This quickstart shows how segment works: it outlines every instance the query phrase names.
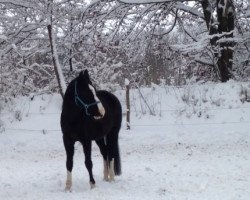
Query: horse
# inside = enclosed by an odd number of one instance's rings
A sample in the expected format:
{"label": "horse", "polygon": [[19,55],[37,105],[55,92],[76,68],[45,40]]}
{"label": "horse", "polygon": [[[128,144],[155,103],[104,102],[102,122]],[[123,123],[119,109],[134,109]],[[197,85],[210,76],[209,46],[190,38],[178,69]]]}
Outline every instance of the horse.
{"label": "horse", "polygon": [[117,97],[108,91],[102,90],[97,90],[93,85],[89,75],[88,70],[85,70],[80,72],[78,76],[70,82],[66,90],[63,100],[61,119],[61,128],[63,135],[63,141],[66,153],[66,162],[67,176],[65,190],[70,192],[72,185],[72,171],[73,167],[74,145],[77,140],[82,144],[85,157],[85,165],[88,171],[89,175],[90,186],[91,188],[95,187],[95,182],[92,171],[93,165],[91,158],[91,153],[92,141],[94,140],[99,148],[103,158],[104,168],[103,173],[105,181],[114,181],[114,175],[121,175],[121,165],[119,149],[118,138],[122,120],[122,110],[121,105]]}

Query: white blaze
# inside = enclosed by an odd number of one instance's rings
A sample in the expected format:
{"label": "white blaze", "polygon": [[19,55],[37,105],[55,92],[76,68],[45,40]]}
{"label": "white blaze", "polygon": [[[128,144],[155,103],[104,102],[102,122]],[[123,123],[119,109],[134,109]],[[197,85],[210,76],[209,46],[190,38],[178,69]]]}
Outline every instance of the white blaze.
{"label": "white blaze", "polygon": [[105,114],[105,110],[101,102],[98,97],[97,98],[96,92],[93,86],[89,85],[89,89],[92,91],[94,98],[96,102],[100,102],[98,104],[97,103],[98,109],[101,115],[104,116]]}

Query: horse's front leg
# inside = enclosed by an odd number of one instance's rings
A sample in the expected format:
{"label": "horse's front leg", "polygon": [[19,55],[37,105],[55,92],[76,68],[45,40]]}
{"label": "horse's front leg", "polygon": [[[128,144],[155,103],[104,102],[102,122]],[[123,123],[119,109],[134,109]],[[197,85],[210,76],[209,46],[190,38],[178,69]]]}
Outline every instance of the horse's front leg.
{"label": "horse's front leg", "polygon": [[73,164],[74,148],[74,142],[70,137],[66,137],[65,134],[63,137],[64,145],[66,152],[66,158],[67,156],[66,160],[67,176],[66,182],[65,191],[70,191],[72,186],[72,172]]}
{"label": "horse's front leg", "polygon": [[90,140],[86,140],[88,141],[84,141],[82,142],[85,156],[85,165],[87,169],[89,174],[90,184],[91,188],[94,188],[95,186],[95,179],[94,181],[92,170],[93,166],[91,158],[91,145],[92,147],[91,143],[92,144]]}

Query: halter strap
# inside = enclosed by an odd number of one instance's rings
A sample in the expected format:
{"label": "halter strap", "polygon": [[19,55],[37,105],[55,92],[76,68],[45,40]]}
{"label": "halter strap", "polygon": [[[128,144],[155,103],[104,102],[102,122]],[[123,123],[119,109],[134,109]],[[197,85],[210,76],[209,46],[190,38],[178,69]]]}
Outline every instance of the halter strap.
{"label": "halter strap", "polygon": [[100,101],[96,101],[92,103],[88,104],[85,103],[79,96],[77,92],[77,79],[75,82],[75,96],[74,94],[75,100],[75,104],[82,109],[85,109],[85,112],[87,116],[90,116],[90,113],[88,112],[88,108],[92,106],[97,105],[99,102],[100,104]]}

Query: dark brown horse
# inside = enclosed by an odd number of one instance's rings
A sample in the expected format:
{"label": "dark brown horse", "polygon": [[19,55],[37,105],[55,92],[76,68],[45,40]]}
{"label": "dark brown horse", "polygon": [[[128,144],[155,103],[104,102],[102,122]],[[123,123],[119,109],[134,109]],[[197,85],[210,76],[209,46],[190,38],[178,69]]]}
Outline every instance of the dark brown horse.
{"label": "dark brown horse", "polygon": [[75,141],[78,141],[82,143],[85,156],[85,164],[89,174],[91,188],[94,187],[95,183],[92,172],[91,149],[92,140],[95,140],[100,149],[104,162],[104,180],[109,181],[114,180],[114,175],[121,175],[121,166],[118,142],[118,136],[122,120],[122,114],[121,105],[118,99],[114,95],[109,92],[101,90],[99,91],[94,88],[91,81],[87,70],[80,73],[78,77],[71,81],[67,88],[63,101],[63,106],[61,116],[61,127],[63,134],[63,139],[67,157],[66,162],[67,173],[66,190],[71,190],[72,182],[72,175],[74,148]]}

